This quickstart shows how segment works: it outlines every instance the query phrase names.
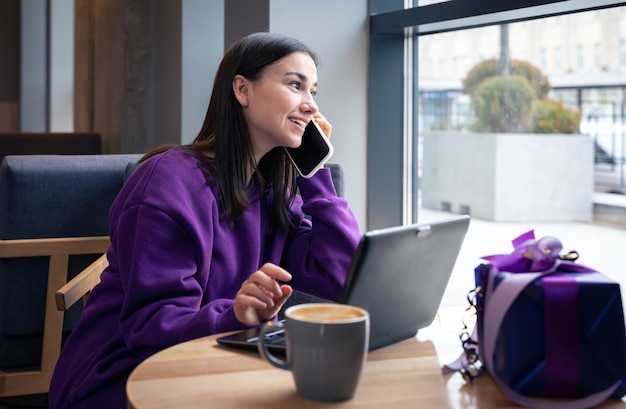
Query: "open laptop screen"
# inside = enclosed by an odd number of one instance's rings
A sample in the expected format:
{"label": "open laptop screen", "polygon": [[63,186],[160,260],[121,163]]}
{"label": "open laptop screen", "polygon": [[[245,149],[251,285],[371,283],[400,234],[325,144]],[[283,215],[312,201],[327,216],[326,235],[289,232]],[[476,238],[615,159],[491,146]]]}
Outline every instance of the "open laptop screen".
{"label": "open laptop screen", "polygon": [[[355,254],[346,283],[337,302],[358,306],[367,310],[370,315],[370,351],[416,335],[419,329],[430,325],[438,310],[470,222],[470,216],[456,216],[451,218],[433,222],[394,227],[370,231],[364,234]],[[217,339],[220,343],[231,346],[256,348],[257,328]],[[273,345],[274,350],[284,349],[284,344]],[[311,298],[311,302],[320,302],[315,298]]]}

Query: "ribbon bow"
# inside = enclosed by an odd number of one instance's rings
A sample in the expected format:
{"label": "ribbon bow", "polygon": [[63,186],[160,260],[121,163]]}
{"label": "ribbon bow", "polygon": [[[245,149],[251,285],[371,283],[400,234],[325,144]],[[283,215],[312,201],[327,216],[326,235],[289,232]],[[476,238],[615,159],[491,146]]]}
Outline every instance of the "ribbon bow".
{"label": "ribbon bow", "polygon": [[577,253],[573,251],[564,256],[560,255],[563,247],[559,239],[551,236],[546,236],[538,240],[535,240],[534,231],[530,230],[511,241],[515,250],[509,254],[501,254],[481,257],[489,262],[500,271],[506,271],[514,273],[537,272],[551,273],[557,270],[571,272],[592,272],[596,270],[574,262],[577,258]]}

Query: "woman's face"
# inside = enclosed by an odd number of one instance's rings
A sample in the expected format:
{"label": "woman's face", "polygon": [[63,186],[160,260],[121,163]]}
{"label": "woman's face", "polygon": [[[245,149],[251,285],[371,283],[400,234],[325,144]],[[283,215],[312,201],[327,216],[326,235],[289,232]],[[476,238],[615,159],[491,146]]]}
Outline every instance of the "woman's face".
{"label": "woman's face", "polygon": [[234,93],[242,106],[257,161],[270,150],[278,146],[298,147],[306,125],[319,111],[316,103],[313,98],[317,88],[317,69],[313,60],[306,52],[294,52],[266,67],[257,81],[251,81],[240,75],[236,76],[233,82]]}

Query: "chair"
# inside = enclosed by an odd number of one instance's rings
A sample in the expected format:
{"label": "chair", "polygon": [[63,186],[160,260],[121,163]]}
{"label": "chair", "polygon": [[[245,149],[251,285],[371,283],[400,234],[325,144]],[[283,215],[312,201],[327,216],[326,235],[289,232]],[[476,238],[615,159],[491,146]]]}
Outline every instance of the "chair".
{"label": "chair", "polygon": [[104,253],[109,244],[109,229],[108,214],[112,203],[123,183],[127,162],[138,160],[141,155],[7,155],[0,164],[0,397],[47,393],[52,373],[65,338],[79,318],[82,308],[78,305],[62,313],[56,309],[54,295],[56,290]]}
{"label": "chair", "polygon": [[336,192],[339,197],[345,197],[345,180],[344,171],[342,165],[337,163],[326,163],[325,167],[329,168],[331,173],[333,184],[335,188]]}

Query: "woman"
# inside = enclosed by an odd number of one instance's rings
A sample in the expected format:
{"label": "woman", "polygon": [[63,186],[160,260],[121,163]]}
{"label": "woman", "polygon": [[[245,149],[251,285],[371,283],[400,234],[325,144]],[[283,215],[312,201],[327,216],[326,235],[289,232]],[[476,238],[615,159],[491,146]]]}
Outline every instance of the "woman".
{"label": "woman", "polygon": [[338,297],[361,234],[355,218],[345,201],[336,195],[328,169],[322,169],[310,179],[298,178],[282,147],[298,147],[306,124],[314,119],[329,136],[332,127],[320,113],[314,99],[317,83],[316,57],[302,42],[277,34],[259,33],[242,38],[227,51],[216,74],[214,89],[202,129],[192,144],[175,147],[161,147],[147,154],[119,194],[110,212],[111,245],[107,252],[109,267],[103,272],[100,284],[93,289],[80,321],[65,344],[52,379],[49,396],[51,408],[125,408],[125,382],[131,371],[145,358],[169,346],[211,334],[255,326],[274,318],[292,292],[292,287],[330,300]]}

